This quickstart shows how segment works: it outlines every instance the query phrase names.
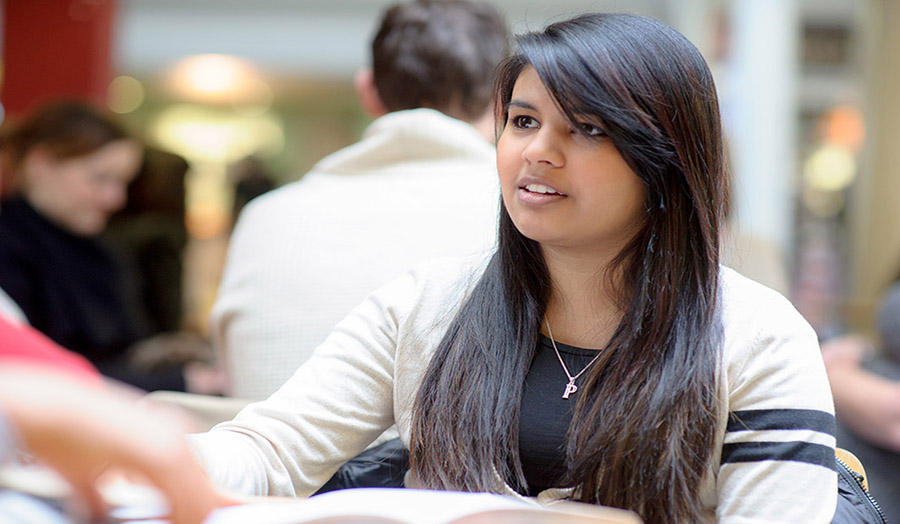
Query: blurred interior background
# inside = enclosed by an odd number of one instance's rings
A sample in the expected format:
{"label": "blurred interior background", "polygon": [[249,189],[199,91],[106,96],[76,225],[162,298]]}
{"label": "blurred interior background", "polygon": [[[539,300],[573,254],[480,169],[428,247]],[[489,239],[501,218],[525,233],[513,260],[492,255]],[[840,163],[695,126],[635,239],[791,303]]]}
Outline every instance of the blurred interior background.
{"label": "blurred interior background", "polygon": [[[190,237],[185,256],[185,323],[205,327],[205,316],[213,301],[235,212],[251,192],[295,180],[321,157],[356,140],[369,121],[357,103],[351,84],[355,71],[366,64],[369,44],[385,0],[2,0],[2,77],[0,81],[3,118],[14,119],[47,100],[78,97],[107,105],[151,146],[182,156],[189,166],[184,180],[185,218]],[[872,332],[872,313],[882,290],[900,271],[900,139],[900,23],[900,2],[891,0],[494,0],[515,33],[540,28],[547,22],[583,11],[627,11],[653,16],[680,30],[705,54],[717,78],[734,178],[733,234],[728,260],[788,295],[823,338],[850,330]]]}

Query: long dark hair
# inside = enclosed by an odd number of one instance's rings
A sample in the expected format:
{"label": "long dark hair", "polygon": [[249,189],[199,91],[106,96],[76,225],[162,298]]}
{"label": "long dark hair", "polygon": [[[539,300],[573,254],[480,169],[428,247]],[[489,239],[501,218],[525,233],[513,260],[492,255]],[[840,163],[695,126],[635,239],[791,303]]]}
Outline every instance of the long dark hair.
{"label": "long dark hair", "polygon": [[48,148],[57,159],[65,159],[77,157],[89,154],[112,142],[132,138],[126,128],[111,115],[84,103],[73,101],[59,101],[40,107],[25,120],[17,124],[11,130],[4,126],[4,145],[12,154],[14,163],[18,164],[31,148],[40,145]]}
{"label": "long dark hair", "polygon": [[25,157],[33,148],[40,146],[46,148],[58,161],[87,155],[100,149],[109,143],[132,138],[128,130],[113,115],[82,102],[65,100],[48,103],[38,108],[25,119],[19,122],[6,122],[0,130],[0,153],[3,157],[0,168],[10,171],[13,176],[15,185],[20,186],[24,183],[18,172]]}
{"label": "long dark hair", "polygon": [[[507,121],[506,107],[518,76],[527,65],[534,68],[562,111],[575,123],[575,115],[597,115],[615,147],[646,186],[646,216],[641,230],[618,256],[613,264],[624,277],[620,290],[625,315],[581,388],[567,439],[567,485],[576,486],[575,499],[635,510],[649,523],[698,522],[703,520],[699,490],[713,458],[718,410],[716,372],[722,343],[718,280],[719,229],[726,205],[727,183],[717,97],[711,73],[699,52],[683,36],[655,20],[633,15],[589,14],[551,25],[543,31],[518,37],[518,51],[499,68],[495,103],[499,124]],[[538,244],[517,231],[505,209],[501,210],[499,248],[435,352],[416,400],[412,429],[411,458],[414,475],[429,488],[496,492],[499,478],[515,486],[526,486],[518,450],[519,407],[523,382],[537,347],[550,289],[550,277]]]}

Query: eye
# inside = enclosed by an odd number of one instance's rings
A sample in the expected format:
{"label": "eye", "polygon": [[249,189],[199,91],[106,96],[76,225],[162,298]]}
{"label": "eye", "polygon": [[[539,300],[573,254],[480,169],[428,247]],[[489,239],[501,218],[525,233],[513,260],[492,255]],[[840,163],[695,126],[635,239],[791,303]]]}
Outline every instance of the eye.
{"label": "eye", "polygon": [[522,129],[527,129],[537,127],[537,122],[533,117],[521,115],[510,118],[510,122],[514,127]]}
{"label": "eye", "polygon": [[592,137],[601,137],[606,136],[606,132],[598,126],[587,122],[582,122],[578,124],[580,132]]}

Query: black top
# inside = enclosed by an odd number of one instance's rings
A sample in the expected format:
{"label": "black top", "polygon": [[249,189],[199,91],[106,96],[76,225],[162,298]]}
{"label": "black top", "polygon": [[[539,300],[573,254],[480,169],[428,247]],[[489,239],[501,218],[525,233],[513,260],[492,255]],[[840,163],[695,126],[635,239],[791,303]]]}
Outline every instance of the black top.
{"label": "black top", "polygon": [[[534,496],[545,489],[553,487],[565,487],[558,484],[566,470],[564,449],[568,427],[571,421],[579,392],[570,393],[568,400],[563,397],[569,380],[560,363],[549,338],[542,336],[534,359],[526,377],[520,409],[519,443],[520,455],[528,488],[523,494]],[[571,375],[577,375],[597,354],[596,350],[578,348],[557,342],[557,347]],[[580,386],[588,371],[574,382]]]}
{"label": "black top", "polygon": [[0,286],[21,308],[31,325],[62,346],[83,355],[107,375],[146,389],[184,389],[180,370],[153,377],[132,374],[125,365],[124,355],[131,345],[150,334],[142,321],[140,306],[117,261],[95,238],[74,235],[46,219],[21,198],[11,198],[0,203]]}

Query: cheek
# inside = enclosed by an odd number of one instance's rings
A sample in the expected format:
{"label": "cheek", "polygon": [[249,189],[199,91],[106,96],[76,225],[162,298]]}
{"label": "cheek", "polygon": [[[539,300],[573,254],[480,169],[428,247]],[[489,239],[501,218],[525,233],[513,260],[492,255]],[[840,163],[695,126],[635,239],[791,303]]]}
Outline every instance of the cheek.
{"label": "cheek", "polygon": [[646,213],[646,200],[647,196],[645,184],[634,172],[629,169],[628,172],[630,176],[627,179],[627,186],[626,193],[635,213],[642,215]]}
{"label": "cheek", "polygon": [[[579,184],[578,193],[582,195],[592,195],[591,199],[578,199],[585,212],[596,214],[606,219],[628,224],[642,220],[646,212],[645,207],[646,194],[643,182],[625,163],[611,162],[607,159],[593,159],[572,167],[590,175],[576,180]],[[607,166],[599,171],[597,166]]]}
{"label": "cheek", "polygon": [[90,196],[90,191],[86,182],[79,173],[71,170],[66,172],[61,173],[53,186],[52,190],[56,197],[64,201],[68,201],[72,203],[83,201]]}
{"label": "cheek", "polygon": [[74,183],[70,187],[70,197],[73,207],[77,208],[83,211],[93,211],[100,207],[104,197],[103,187],[85,178]]}
{"label": "cheek", "polygon": [[74,184],[73,185],[73,193],[74,193],[81,197],[81,201],[85,203],[92,202],[98,198],[100,189],[93,184],[88,180],[81,180]]}
{"label": "cheek", "polygon": [[637,177],[633,177],[623,184],[619,191],[618,198],[620,214],[625,223],[637,229],[641,227],[646,217],[646,193],[642,182]]}

